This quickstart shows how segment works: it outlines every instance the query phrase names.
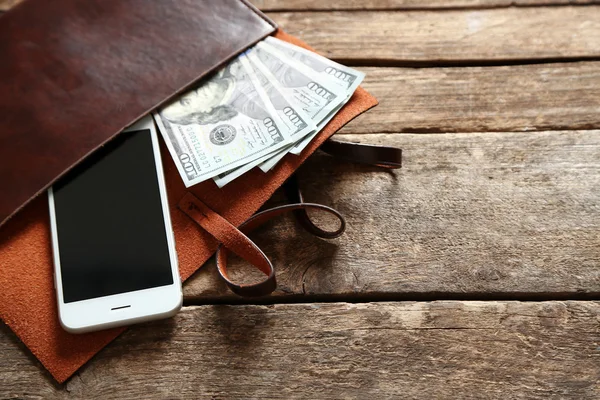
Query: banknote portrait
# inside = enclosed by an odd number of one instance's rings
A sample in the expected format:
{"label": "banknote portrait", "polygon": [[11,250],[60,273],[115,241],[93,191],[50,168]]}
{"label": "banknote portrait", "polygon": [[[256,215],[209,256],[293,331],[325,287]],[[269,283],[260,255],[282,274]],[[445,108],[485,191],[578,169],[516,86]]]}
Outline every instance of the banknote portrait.
{"label": "banknote portrait", "polygon": [[160,114],[171,122],[182,125],[197,124],[203,125],[212,124],[229,120],[237,115],[237,111],[231,106],[228,103],[232,96],[235,88],[235,80],[228,67],[219,72],[205,83],[199,87],[190,91],[184,95],[177,101],[162,110]]}
{"label": "banknote portrait", "polygon": [[162,109],[161,115],[172,123],[183,125],[197,124],[202,125],[216,124],[220,122],[226,122],[237,116],[239,111],[255,119],[264,119],[270,115],[252,95],[255,91],[250,80],[243,71],[239,62],[233,62],[210,78],[199,87],[186,93],[177,101]]}

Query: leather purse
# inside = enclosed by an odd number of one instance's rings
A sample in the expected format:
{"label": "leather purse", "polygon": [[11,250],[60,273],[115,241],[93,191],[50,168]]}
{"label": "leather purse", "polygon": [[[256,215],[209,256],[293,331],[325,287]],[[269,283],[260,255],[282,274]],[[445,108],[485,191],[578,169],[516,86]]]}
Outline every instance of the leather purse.
{"label": "leather purse", "polygon": [[[0,148],[0,316],[59,382],[63,382],[98,351],[121,333],[124,328],[79,335],[69,334],[59,326],[54,289],[46,189],[69,170],[136,120],[178,95],[243,51],[268,35],[305,47],[303,43],[279,30],[273,22],[245,0],[167,0],[157,1],[135,0],[106,1],[102,0],[25,0],[0,18]],[[334,237],[341,232],[324,232],[310,222],[305,209],[323,210],[340,217],[337,212],[324,206],[304,203],[291,180],[287,185],[295,204],[252,216],[293,173],[302,162],[347,122],[378,103],[376,99],[359,87],[350,100],[300,156],[287,156],[268,174],[255,169],[220,190],[211,180],[186,189],[164,144],[162,152],[172,222],[176,240],[181,279],[186,280],[218,250],[218,269],[231,289],[242,295],[262,295],[275,289],[275,274],[268,258],[243,234],[271,217],[289,211],[294,212],[305,228],[322,237]],[[226,268],[227,249],[234,251],[265,273],[265,280],[249,286],[239,285],[229,279]],[[387,166],[398,166],[398,152],[374,147],[356,149],[353,144],[327,143],[329,150]]]}

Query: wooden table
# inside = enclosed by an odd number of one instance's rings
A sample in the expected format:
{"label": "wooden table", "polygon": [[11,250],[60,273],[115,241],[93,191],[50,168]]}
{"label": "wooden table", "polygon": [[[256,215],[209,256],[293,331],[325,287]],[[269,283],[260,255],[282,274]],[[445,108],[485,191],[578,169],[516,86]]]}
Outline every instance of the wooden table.
{"label": "wooden table", "polygon": [[[329,57],[367,72],[364,87],[380,99],[380,105],[342,129],[340,139],[399,146],[405,150],[404,169],[392,172],[342,162],[317,153],[298,171],[307,199],[336,207],[349,219],[347,233],[336,241],[323,241],[307,235],[288,218],[273,223],[253,235],[278,267],[279,290],[271,297],[248,303],[228,292],[210,263],[185,285],[185,308],[173,319],[136,326],[117,339],[64,385],[57,385],[6,326],[0,326],[0,397],[31,398],[368,398],[551,398],[600,399],[600,2],[581,0],[256,0],[256,4],[285,29],[302,38]],[[5,10],[14,0],[0,1]],[[271,204],[284,202],[278,194]]]}

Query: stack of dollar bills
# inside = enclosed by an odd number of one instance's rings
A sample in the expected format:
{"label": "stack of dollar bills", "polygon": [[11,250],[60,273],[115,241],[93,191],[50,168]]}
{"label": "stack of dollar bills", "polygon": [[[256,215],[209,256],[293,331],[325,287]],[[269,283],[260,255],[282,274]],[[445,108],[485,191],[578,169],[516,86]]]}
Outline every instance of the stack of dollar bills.
{"label": "stack of dollar bills", "polygon": [[365,76],[362,72],[346,67],[310,51],[272,37],[268,37],[232,61],[215,74],[202,81],[198,87],[180,96],[174,101],[156,112],[154,118],[186,186],[189,187],[212,178],[220,188],[256,167],[266,173],[273,168],[288,153],[299,155],[350,98]]}

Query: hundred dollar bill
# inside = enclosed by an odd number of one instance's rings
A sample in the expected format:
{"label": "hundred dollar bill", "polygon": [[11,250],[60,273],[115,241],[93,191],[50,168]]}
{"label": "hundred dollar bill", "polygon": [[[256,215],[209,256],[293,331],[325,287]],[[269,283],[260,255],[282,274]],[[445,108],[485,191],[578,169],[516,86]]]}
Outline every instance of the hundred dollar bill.
{"label": "hundred dollar bill", "polygon": [[260,163],[258,165],[261,170],[266,173],[277,165],[294,147],[294,145],[286,147],[275,152],[274,154],[267,157]]}
{"label": "hundred dollar bill", "polygon": [[287,146],[266,157],[266,160],[259,164],[259,168],[265,173],[274,168],[277,163],[288,153],[299,155],[318,134],[323,128],[337,113],[334,112],[324,120],[319,123],[315,132],[301,139],[292,145],[291,146]]}
{"label": "hundred dollar bill", "polygon": [[346,91],[330,81],[321,77],[316,73],[287,57],[276,49],[261,41],[247,53],[249,57],[255,67],[271,81],[278,82],[282,94],[296,104],[317,124],[332,112],[338,109],[347,97]]}
{"label": "hundred dollar bill", "polygon": [[183,95],[172,103],[155,113],[154,118],[187,188],[224,172],[253,161],[292,143],[291,132],[280,119],[272,104],[265,102],[259,94],[254,82],[243,67],[237,58],[197,88]]}
{"label": "hundred dollar bill", "polygon": [[[338,109],[330,115],[325,119],[319,123],[318,128],[316,132],[302,139],[293,146],[290,150],[291,153],[297,155],[301,153],[307,146],[317,135],[333,118],[337,113]],[[344,102],[344,105],[348,101],[348,97]]]}
{"label": "hundred dollar bill", "polygon": [[[237,57],[245,71],[251,79],[255,86],[259,95],[265,103],[270,103],[275,110],[280,119],[291,133],[292,140],[296,142],[310,134],[314,133],[317,128],[310,118],[300,109],[285,98],[280,91],[277,82],[270,81],[261,71],[254,69],[245,53]],[[266,155],[234,169],[221,174],[213,178],[216,184],[221,187],[242,175],[270,157],[270,153]],[[292,146],[288,146],[283,149],[289,149]]]}
{"label": "hundred dollar bill", "polygon": [[[302,106],[303,110],[308,113],[317,124],[317,130],[304,138],[297,140],[297,146],[291,146],[275,153],[259,166],[265,173],[276,164],[290,151],[297,155],[306,147],[319,131],[335,114],[349,98],[348,90],[330,77],[320,78],[314,72],[270,46],[263,43],[260,43],[248,52],[248,58],[252,61],[255,71],[259,72],[283,92],[290,96],[293,102]],[[312,78],[312,83],[323,89],[328,93],[334,95],[324,108],[321,104],[323,100],[317,97],[315,101],[311,103],[311,93],[294,86],[295,82],[305,81]]]}
{"label": "hundred dollar bill", "polygon": [[298,140],[316,131],[317,126],[309,115],[291,99],[288,100],[283,94],[284,90],[277,80],[271,79],[264,74],[263,70],[258,69],[251,61],[252,53],[250,51],[240,57],[243,64],[247,69],[249,74],[260,89],[259,93],[267,100],[271,102],[282,120],[288,127],[292,133],[292,140]]}
{"label": "hundred dollar bill", "polygon": [[[297,141],[292,146],[287,146],[273,153],[272,155],[268,156],[264,162],[260,163],[259,168],[265,173],[272,169],[278,163],[283,159],[287,153],[298,155],[305,149],[320,132],[331,120],[336,114],[339,109],[335,110],[328,116],[325,119],[318,123],[317,128],[314,132],[303,138]],[[348,96],[341,106],[349,100],[350,96]]]}
{"label": "hundred dollar bill", "polygon": [[[307,67],[324,77],[332,78],[331,82],[336,84],[346,90],[346,98],[344,104],[348,101],[356,89],[364,79],[365,74],[360,71],[342,65],[301,47],[296,46],[292,44],[273,37],[268,37],[264,41],[278,50],[286,56]],[[303,139],[285,153],[281,151],[260,166],[263,171],[265,172],[272,168],[288,152],[295,154],[300,154],[319,132],[335,115],[336,110],[325,119],[319,123],[317,132]]]}
{"label": "hundred dollar bill", "polygon": [[[293,144],[281,149],[276,150],[272,153],[263,156],[256,160],[227,172],[219,175],[213,179],[219,188],[221,188],[251,170],[255,167],[260,166],[264,162],[271,159],[274,154],[279,154],[281,151],[282,157],[285,156],[294,145]],[[267,172],[267,170],[262,172]]]}
{"label": "hundred dollar bill", "polygon": [[333,79],[338,85],[346,89],[348,95],[353,94],[356,89],[365,77],[365,74],[357,70],[342,65],[301,47],[296,46],[292,44],[273,37],[267,37],[264,41],[294,60],[310,68],[321,76],[325,78]]}

